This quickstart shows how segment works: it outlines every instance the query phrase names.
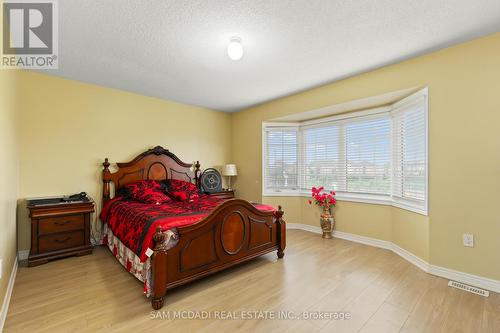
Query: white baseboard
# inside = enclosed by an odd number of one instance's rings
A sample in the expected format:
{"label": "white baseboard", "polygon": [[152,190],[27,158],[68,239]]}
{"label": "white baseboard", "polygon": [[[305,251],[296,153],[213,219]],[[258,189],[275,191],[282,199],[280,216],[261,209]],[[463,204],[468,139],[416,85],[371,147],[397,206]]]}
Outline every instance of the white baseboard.
{"label": "white baseboard", "polygon": [[30,250],[21,250],[23,251],[18,251],[18,260],[27,260],[30,252]]}
{"label": "white baseboard", "polygon": [[429,273],[429,263],[412,253],[405,249],[404,249],[397,245],[393,243],[391,243],[392,245],[390,250],[397,254],[401,257],[419,268],[424,271]]}
{"label": "white baseboard", "polygon": [[[404,259],[426,272],[443,278],[460,282],[495,292],[500,293],[500,281],[463,272],[458,271],[443,267],[429,264],[429,263],[412,253],[389,241],[382,240],[339,231],[334,231],[334,237],[384,249],[390,250]],[[296,229],[322,234],[321,228],[320,227],[297,223],[287,223],[287,229]]]}
{"label": "white baseboard", "polygon": [[[368,245],[386,249],[391,249],[392,243],[390,242],[373,238],[357,235],[340,231],[334,230],[333,235],[334,237]],[[323,234],[321,228],[317,226],[313,226],[305,224],[293,223],[286,223],[287,229],[295,229],[307,231],[319,234]]]}
{"label": "white baseboard", "polygon": [[392,243],[388,241],[357,235],[340,231],[334,231],[333,233],[334,237],[363,244],[367,245],[381,248],[385,249],[392,250]]}
{"label": "white baseboard", "polygon": [[286,228],[289,229],[296,229],[301,230],[308,231],[313,233],[322,234],[321,228],[316,226],[309,225],[296,223],[288,223],[287,221],[286,226]]}
{"label": "white baseboard", "polygon": [[18,266],[18,260],[19,259],[15,258],[13,268],[10,277],[6,292],[4,297],[0,313],[0,332],[3,332],[3,328],[6,320],[8,310],[13,289],[17,272]]}
{"label": "white baseboard", "polygon": [[458,271],[451,269],[434,265],[429,265],[428,273],[448,279],[460,282],[484,289],[495,292],[500,293],[500,281],[467,273]]}

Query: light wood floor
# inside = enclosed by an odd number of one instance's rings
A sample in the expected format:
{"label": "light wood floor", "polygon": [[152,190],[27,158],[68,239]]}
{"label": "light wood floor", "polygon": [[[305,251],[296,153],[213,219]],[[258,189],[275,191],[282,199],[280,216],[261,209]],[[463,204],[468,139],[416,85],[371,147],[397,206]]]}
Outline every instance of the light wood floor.
{"label": "light wood floor", "polygon": [[142,294],[142,285],[122,268],[105,248],[96,248],[91,256],[68,258],[37,267],[19,269],[5,326],[5,332],[138,332],[142,331],[183,332],[233,332],[237,331],[260,332],[409,332],[500,332],[500,295],[494,293],[486,298],[447,287],[447,281],[425,273],[389,251],[337,239],[324,241],[319,235],[292,229],[288,233],[288,246],[284,260],[277,260],[275,252],[233,269],[168,292],[164,315],[178,311],[208,311],[213,317],[216,311],[247,311],[260,310],[293,312],[295,316],[305,311],[346,311],[351,313],[351,320],[278,320],[152,319],[150,304]]}

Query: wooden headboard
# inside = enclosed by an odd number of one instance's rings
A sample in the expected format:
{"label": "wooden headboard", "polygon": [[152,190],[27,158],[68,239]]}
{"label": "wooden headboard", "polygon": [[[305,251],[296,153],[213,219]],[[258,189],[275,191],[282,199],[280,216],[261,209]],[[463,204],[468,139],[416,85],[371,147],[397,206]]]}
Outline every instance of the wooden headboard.
{"label": "wooden headboard", "polygon": [[109,169],[110,164],[107,157],[103,165],[104,168],[102,173],[103,185],[103,198],[102,202],[105,203],[111,199],[110,186],[112,181],[116,190],[124,186],[139,180],[154,180],[177,179],[195,183],[199,188],[200,165],[197,161],[193,168],[193,164],[182,162],[176,155],[160,146],[157,146],[142,153],[131,161],[126,163],[117,163],[118,170],[112,173]]}

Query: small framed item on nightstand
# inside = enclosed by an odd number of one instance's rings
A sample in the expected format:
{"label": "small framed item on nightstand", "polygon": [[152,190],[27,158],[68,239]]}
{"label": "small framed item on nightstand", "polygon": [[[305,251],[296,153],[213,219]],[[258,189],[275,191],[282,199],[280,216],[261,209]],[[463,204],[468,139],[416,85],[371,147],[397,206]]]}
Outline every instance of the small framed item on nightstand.
{"label": "small framed item on nightstand", "polygon": [[28,207],[31,220],[31,247],[28,259],[28,266],[35,266],[46,263],[50,260],[75,255],[82,255],[91,254],[93,249],[90,240],[90,226],[91,216],[94,211],[94,201],[83,192],[82,193],[68,197],[45,198],[37,199],[28,199]]}

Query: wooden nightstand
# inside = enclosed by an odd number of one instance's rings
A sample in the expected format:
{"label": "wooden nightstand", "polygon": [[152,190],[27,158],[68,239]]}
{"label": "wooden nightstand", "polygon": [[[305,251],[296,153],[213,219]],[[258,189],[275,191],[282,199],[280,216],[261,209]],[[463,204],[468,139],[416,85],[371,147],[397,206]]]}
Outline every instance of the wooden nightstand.
{"label": "wooden nightstand", "polygon": [[234,190],[230,190],[228,191],[224,190],[220,192],[215,192],[210,194],[210,196],[216,197],[219,198],[227,199],[231,199],[235,197],[234,192]]}
{"label": "wooden nightstand", "polygon": [[35,266],[46,263],[52,259],[60,258],[73,255],[80,255],[91,254],[93,249],[90,240],[90,223],[91,215],[94,211],[94,203],[91,198],[86,202],[74,202],[46,203],[42,200],[28,200],[28,208],[30,212],[31,224],[31,247],[30,254],[28,258],[28,266]]}

